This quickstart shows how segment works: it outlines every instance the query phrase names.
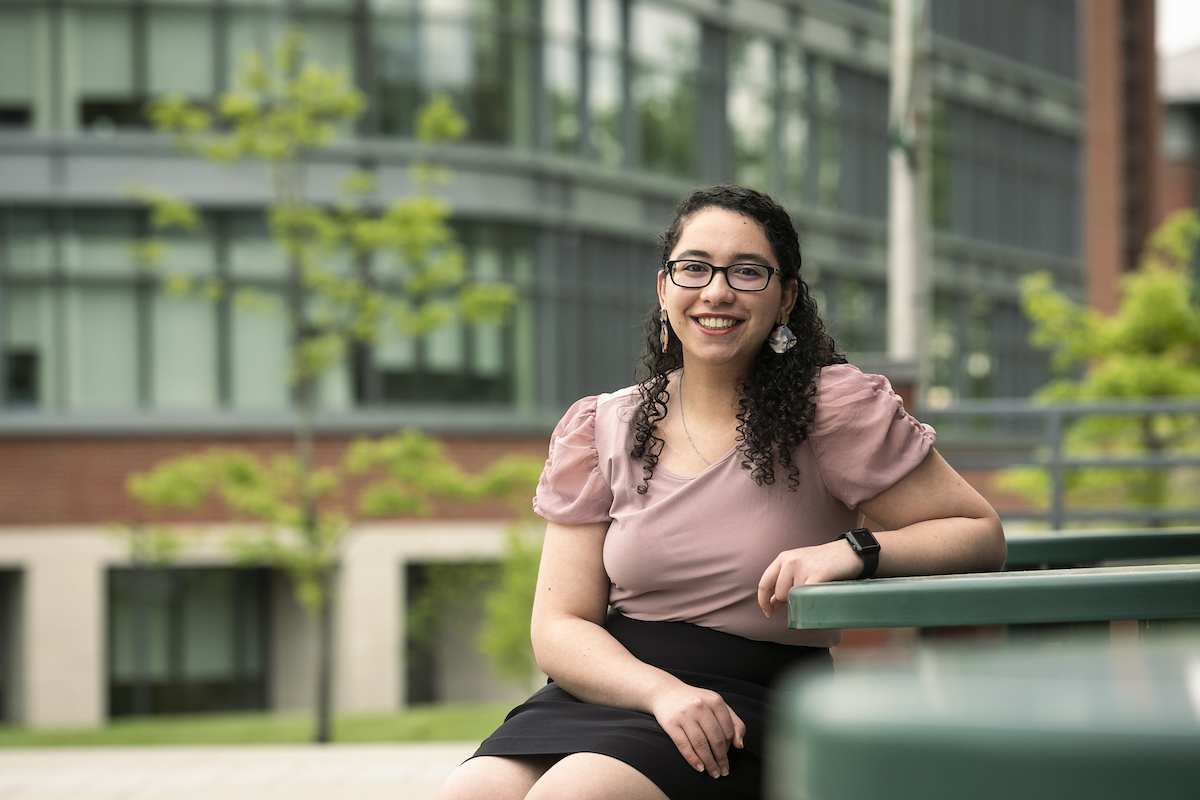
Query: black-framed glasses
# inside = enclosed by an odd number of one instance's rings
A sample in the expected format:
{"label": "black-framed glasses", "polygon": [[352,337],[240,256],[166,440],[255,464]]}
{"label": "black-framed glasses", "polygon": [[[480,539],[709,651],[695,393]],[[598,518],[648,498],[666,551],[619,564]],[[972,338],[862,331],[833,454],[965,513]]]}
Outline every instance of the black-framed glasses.
{"label": "black-framed glasses", "polygon": [[716,271],[724,273],[727,284],[734,290],[746,292],[756,292],[766,289],[773,274],[779,272],[778,268],[752,263],[742,263],[721,267],[693,259],[680,259],[666,262],[665,268],[673,283],[682,288],[703,288],[711,282]]}

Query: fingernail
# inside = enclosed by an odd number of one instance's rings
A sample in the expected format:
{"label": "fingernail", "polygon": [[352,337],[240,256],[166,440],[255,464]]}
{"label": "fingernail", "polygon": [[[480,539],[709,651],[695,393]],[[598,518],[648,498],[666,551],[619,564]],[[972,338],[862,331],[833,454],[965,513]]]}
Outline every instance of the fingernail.
{"label": "fingernail", "polygon": [[720,777],[720,773],[718,771],[714,770],[709,773],[714,779],[716,779]]}
{"label": "fingernail", "polygon": [[704,768],[702,763],[696,763],[698,764],[694,764],[694,768],[699,772],[703,772]]}

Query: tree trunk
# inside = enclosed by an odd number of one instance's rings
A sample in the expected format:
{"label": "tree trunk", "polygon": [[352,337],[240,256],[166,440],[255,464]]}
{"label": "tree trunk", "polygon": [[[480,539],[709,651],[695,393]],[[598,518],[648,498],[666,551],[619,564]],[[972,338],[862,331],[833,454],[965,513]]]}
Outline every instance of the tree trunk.
{"label": "tree trunk", "polygon": [[[311,485],[311,477],[314,466],[315,422],[317,407],[317,376],[310,374],[305,355],[306,342],[313,334],[307,319],[307,291],[303,265],[293,253],[288,261],[288,311],[291,342],[291,367],[295,381],[295,397],[297,420],[294,432],[299,500],[301,511],[301,535],[305,546],[310,553],[319,553],[321,548],[318,513]],[[330,721],[332,710],[332,566],[324,564],[316,578],[319,584],[318,633],[315,742],[326,743],[330,740]],[[296,209],[303,196],[303,165],[299,159],[278,164],[275,174],[277,200],[282,207]]]}
{"label": "tree trunk", "polygon": [[331,742],[332,711],[333,599],[333,570],[327,570],[321,575],[322,597],[318,621],[318,671],[317,678],[315,743],[324,744]]}

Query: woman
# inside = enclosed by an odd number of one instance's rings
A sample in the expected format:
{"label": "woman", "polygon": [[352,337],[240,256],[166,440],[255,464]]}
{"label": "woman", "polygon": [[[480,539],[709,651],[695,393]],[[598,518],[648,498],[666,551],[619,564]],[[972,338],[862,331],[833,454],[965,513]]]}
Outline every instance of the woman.
{"label": "woman", "polygon": [[[538,663],[553,681],[522,705],[444,785],[438,798],[735,798],[760,796],[764,716],[772,692],[766,686],[780,669],[799,660],[826,664],[839,632],[788,630],[782,609],[793,585],[879,576],[999,569],[1005,558],[1004,536],[994,510],[936,454],[933,430],[908,416],[884,379],[859,373],[838,354],[801,277],[798,236],[786,211],[767,196],[747,188],[722,186],[695,192],[682,202],[663,240],[664,263],[658,275],[659,309],[644,360],[650,375],[639,387],[579,401],[558,425],[534,503],[548,522],[530,630]],[[860,513],[879,525],[877,553],[839,536],[860,523]]]}

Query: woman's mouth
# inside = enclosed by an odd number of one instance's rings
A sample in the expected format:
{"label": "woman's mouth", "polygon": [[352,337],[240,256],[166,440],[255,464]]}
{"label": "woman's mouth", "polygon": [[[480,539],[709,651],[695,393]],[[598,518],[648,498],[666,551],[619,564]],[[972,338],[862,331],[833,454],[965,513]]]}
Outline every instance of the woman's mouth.
{"label": "woman's mouth", "polygon": [[733,327],[742,321],[730,318],[712,317],[694,317],[695,321],[702,327],[708,330],[718,331],[728,329]]}

